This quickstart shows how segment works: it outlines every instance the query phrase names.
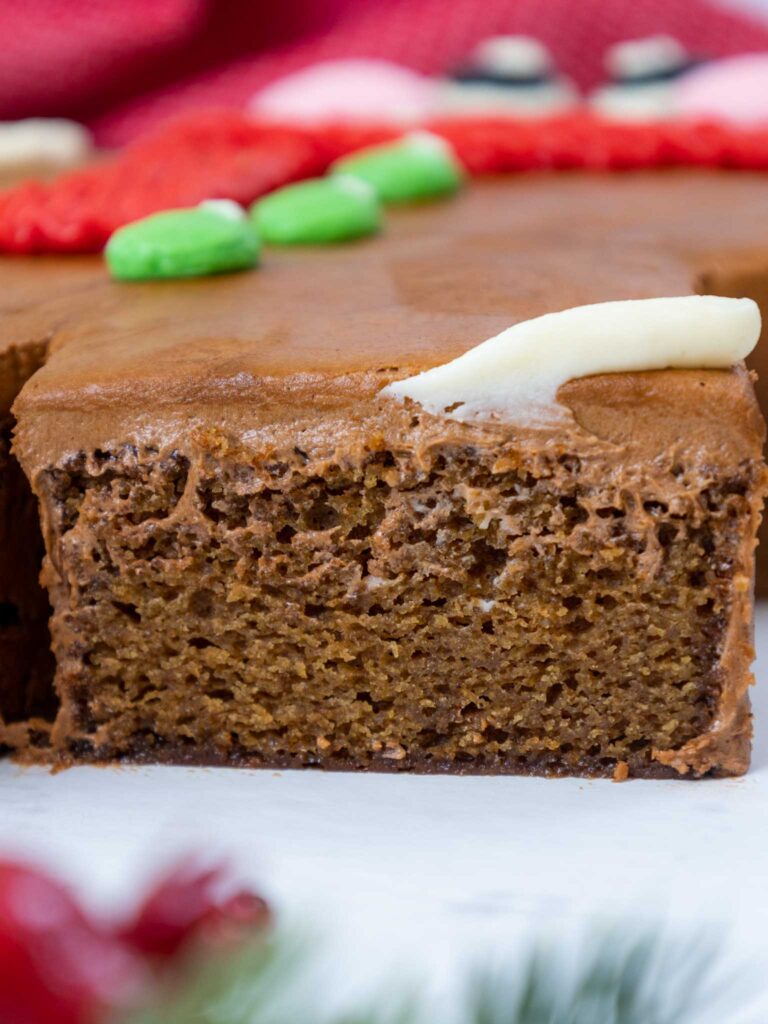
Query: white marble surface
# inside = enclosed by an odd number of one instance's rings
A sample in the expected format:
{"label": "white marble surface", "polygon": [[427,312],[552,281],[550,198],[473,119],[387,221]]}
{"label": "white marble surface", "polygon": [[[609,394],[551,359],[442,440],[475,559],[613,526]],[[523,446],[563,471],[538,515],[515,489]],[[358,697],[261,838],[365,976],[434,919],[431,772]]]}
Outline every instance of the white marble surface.
{"label": "white marble surface", "polygon": [[[0,764],[0,852],[34,857],[69,877],[92,902],[110,905],[126,900],[149,868],[191,848],[229,853],[246,876],[258,882],[289,919],[311,922],[325,933],[334,987],[365,985],[399,971],[428,976],[437,988],[450,983],[457,960],[481,959],[492,946],[514,945],[521,936],[541,931],[562,935],[578,934],[584,921],[641,913],[691,932],[708,925],[721,932],[726,953],[763,980],[768,973],[768,603],[759,609],[755,752],[752,771],[743,780],[638,782],[620,785],[605,781],[387,776],[200,769],[74,769],[57,775]],[[768,1019],[768,990],[763,1009],[735,1019],[750,1024]]]}

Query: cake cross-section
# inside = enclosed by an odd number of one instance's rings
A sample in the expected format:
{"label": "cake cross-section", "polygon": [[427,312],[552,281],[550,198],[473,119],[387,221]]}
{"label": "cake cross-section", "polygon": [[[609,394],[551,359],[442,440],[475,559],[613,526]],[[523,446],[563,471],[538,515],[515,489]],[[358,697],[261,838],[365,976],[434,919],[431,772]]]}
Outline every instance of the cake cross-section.
{"label": "cake cross-section", "polygon": [[[753,552],[765,484],[762,420],[742,357],[760,333],[755,305],[738,300],[662,297],[693,296],[706,237],[693,255],[687,233],[671,224],[663,254],[636,224],[599,241],[565,223],[561,250],[542,229],[543,191],[537,218],[518,204],[510,183],[475,184],[455,203],[393,213],[384,237],[335,249],[271,251],[258,272],[194,281],[83,284],[79,296],[53,298],[35,314],[51,323],[50,356],[17,398],[15,451],[40,503],[59,710],[51,732],[51,756],[60,760],[125,759],[277,766],[656,776],[740,773],[749,763]],[[504,337],[528,337],[528,363],[475,366],[479,343]],[[581,208],[605,209],[604,185],[580,183]],[[540,315],[608,301],[612,314],[561,312],[541,328]],[[568,373],[542,372],[533,343],[547,361],[568,353]],[[536,381],[536,408],[527,407],[519,373]],[[586,341],[594,329],[610,359],[596,360]],[[691,187],[653,185],[654,203]],[[483,380],[495,382],[494,400],[483,407]],[[648,344],[642,358],[628,358],[629,345]]]}

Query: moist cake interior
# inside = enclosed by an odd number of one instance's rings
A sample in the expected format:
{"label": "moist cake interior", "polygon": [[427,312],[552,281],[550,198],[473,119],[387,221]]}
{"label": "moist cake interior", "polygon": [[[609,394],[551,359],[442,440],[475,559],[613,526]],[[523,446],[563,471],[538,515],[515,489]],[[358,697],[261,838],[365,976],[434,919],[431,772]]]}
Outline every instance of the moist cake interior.
{"label": "moist cake interior", "polygon": [[[621,375],[571,383],[562,392],[575,418],[570,434],[551,440],[440,423],[415,411],[383,410],[376,394],[386,382],[443,362],[519,320],[585,302],[703,292],[765,296],[768,270],[762,227],[753,213],[767,195],[763,176],[678,172],[650,175],[527,177],[475,183],[455,202],[394,213],[386,236],[336,250],[271,251],[259,272],[203,281],[123,286],[110,283],[95,259],[14,261],[4,303],[0,345],[50,335],[50,359],[27,384],[18,403],[20,457],[42,503],[49,554],[43,574],[54,605],[53,636],[61,707],[52,740],[57,756],[392,768],[609,773],[623,763],[635,774],[744,770],[748,754],[749,528],[758,518],[762,485],[760,420],[745,375],[737,370]],[[723,708],[722,652],[736,665],[727,734],[714,728]],[[35,518],[25,521],[30,552],[39,550]]]}

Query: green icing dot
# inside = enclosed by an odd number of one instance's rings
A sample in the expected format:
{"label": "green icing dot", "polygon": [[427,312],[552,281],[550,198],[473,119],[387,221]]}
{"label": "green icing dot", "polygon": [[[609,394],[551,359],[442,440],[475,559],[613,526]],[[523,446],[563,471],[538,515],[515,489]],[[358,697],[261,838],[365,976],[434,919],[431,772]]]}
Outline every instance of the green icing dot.
{"label": "green icing dot", "polygon": [[427,132],[414,132],[394,142],[366,148],[341,159],[332,166],[332,172],[353,176],[373,186],[382,201],[388,203],[410,202],[451,194],[459,188],[463,179],[463,170],[450,145],[440,137]]}
{"label": "green icing dot", "polygon": [[328,244],[362,237],[377,232],[381,223],[381,214],[375,191],[355,178],[339,176],[309,180],[281,188],[254,203],[250,212],[260,236],[267,244]]}
{"label": "green icing dot", "polygon": [[215,199],[194,208],[163,211],[119,228],[110,238],[105,249],[105,259],[113,277],[122,280],[142,280],[193,277],[249,268],[258,262],[260,246],[254,227],[237,204]]}

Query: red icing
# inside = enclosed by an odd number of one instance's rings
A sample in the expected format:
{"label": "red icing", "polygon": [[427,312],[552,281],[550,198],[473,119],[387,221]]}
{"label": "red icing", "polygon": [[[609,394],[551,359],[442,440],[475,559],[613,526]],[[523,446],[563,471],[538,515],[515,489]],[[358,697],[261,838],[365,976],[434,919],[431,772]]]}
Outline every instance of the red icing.
{"label": "red icing", "polygon": [[[257,124],[238,113],[224,112],[188,117],[133,145],[105,162],[61,177],[49,184],[28,182],[0,194],[0,249],[18,253],[99,251],[115,228],[158,210],[195,204],[206,198],[230,198],[245,204],[276,187],[301,178],[322,174],[333,159],[356,148],[396,136],[398,131],[379,127],[339,126],[313,130]],[[586,113],[543,120],[514,122],[507,119],[444,119],[427,126],[450,140],[471,174],[578,168],[613,171],[676,166],[700,166],[747,170],[768,170],[768,129],[746,131],[724,125],[669,123],[634,125],[603,122]]]}

